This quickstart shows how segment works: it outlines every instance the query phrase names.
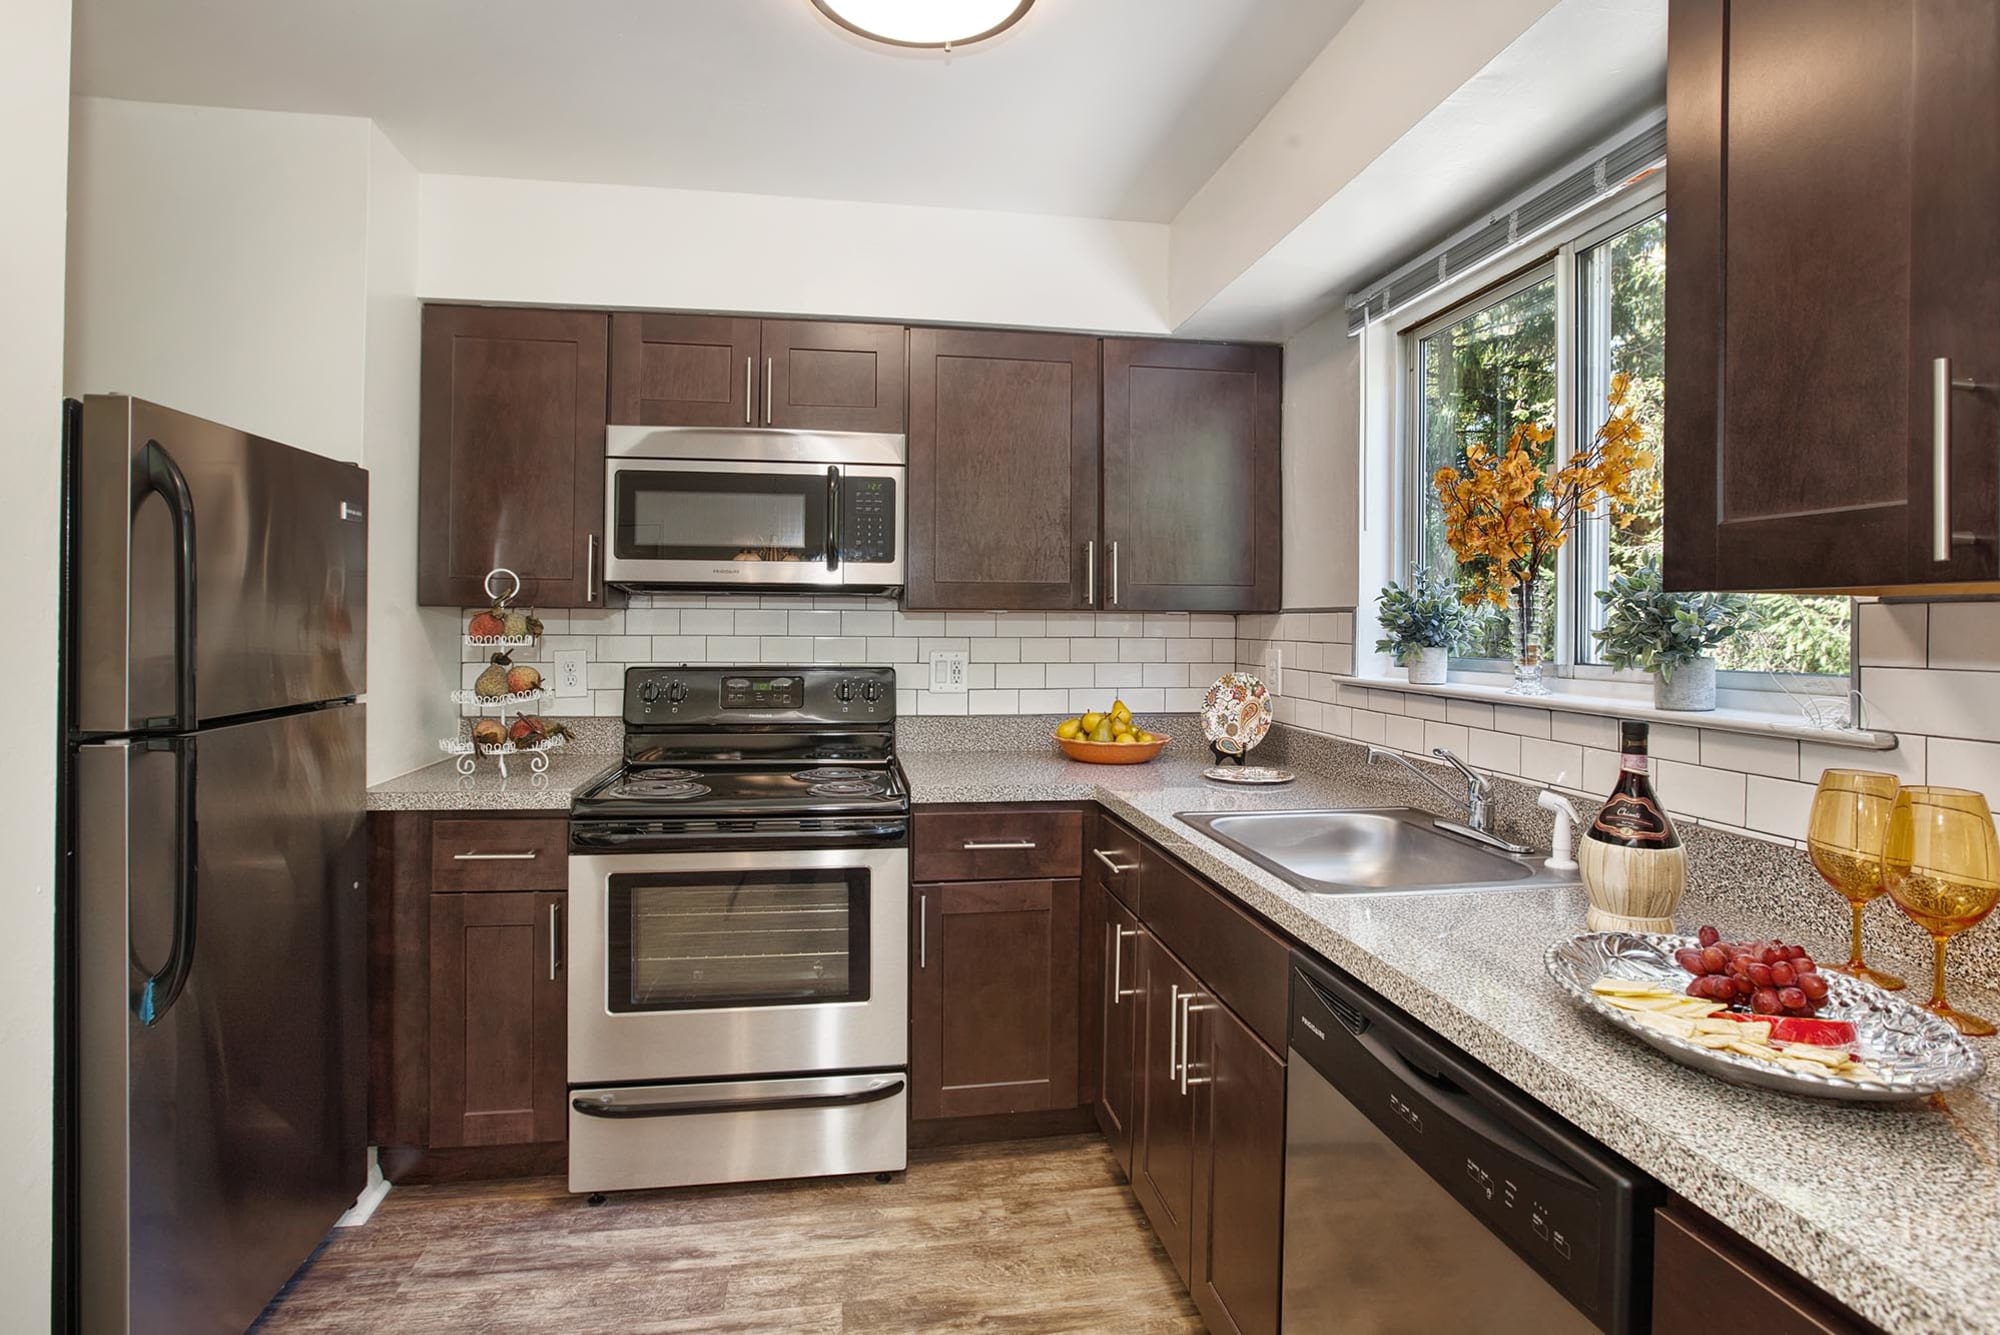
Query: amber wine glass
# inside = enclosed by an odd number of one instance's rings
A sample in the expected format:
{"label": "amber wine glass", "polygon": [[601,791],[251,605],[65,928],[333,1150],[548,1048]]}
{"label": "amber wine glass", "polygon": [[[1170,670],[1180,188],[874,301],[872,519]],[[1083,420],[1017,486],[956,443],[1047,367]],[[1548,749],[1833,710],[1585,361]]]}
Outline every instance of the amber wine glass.
{"label": "amber wine glass", "polygon": [[1850,959],[1843,965],[1824,966],[1891,990],[1903,989],[1904,980],[1867,965],[1863,957],[1863,913],[1867,904],[1887,891],[1882,862],[1891,817],[1900,786],[1894,775],[1861,770],[1829,768],[1822,773],[1809,815],[1808,854],[1820,876],[1848,902],[1851,914]]}
{"label": "amber wine glass", "polygon": [[1901,789],[1892,814],[1883,864],[1889,895],[1910,919],[1931,935],[1934,943],[1933,990],[1927,1007],[1965,1034],[1984,1037],[1999,1032],[1991,1021],[1953,1009],[1946,1000],[1945,958],[1948,939],[1982,921],[2000,900],[2000,841],[1985,797],[1971,790],[1930,786],[1912,786]]}

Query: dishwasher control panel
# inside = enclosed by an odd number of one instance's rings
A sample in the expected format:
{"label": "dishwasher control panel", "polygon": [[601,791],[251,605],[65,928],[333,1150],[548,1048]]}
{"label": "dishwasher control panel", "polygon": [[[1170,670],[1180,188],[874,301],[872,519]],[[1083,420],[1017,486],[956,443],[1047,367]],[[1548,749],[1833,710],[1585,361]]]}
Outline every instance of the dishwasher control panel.
{"label": "dishwasher control panel", "polygon": [[1385,1003],[1328,970],[1298,970],[1294,977],[1290,1045],[1349,1105],[1602,1331],[1640,1330],[1631,1274],[1650,1217],[1651,1181]]}

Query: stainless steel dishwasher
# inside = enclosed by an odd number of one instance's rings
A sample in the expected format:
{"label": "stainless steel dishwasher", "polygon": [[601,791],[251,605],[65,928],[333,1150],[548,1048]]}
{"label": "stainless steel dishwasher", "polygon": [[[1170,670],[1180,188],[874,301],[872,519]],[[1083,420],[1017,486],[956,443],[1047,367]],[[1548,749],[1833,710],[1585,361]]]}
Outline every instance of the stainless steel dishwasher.
{"label": "stainless steel dishwasher", "polygon": [[1290,1335],[1431,1335],[1444,1330],[1478,1330],[1487,1335],[1625,1334],[1647,1329],[1654,1183],[1346,978],[1312,960],[1295,956],[1286,1137],[1282,1329]]}

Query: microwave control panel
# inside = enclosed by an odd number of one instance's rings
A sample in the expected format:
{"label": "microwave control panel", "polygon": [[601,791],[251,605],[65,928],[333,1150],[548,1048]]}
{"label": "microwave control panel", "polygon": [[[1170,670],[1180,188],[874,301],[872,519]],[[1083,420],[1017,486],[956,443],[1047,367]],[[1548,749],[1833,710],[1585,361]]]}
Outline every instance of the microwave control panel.
{"label": "microwave control panel", "polygon": [[861,564],[883,564],[895,560],[895,518],[896,482],[893,478],[870,476],[843,477],[843,518],[841,549],[843,561]]}

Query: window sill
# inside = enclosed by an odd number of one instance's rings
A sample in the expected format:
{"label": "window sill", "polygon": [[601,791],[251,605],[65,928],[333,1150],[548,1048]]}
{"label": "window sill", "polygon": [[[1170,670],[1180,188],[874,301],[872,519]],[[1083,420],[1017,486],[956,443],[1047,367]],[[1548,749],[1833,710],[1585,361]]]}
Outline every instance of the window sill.
{"label": "window sill", "polygon": [[1712,730],[1789,738],[1870,751],[1895,750],[1899,739],[1892,731],[1821,728],[1795,715],[1727,708],[1703,712],[1665,710],[1634,699],[1562,689],[1542,698],[1510,695],[1505,687],[1458,681],[1437,685],[1415,684],[1401,677],[1335,676],[1333,680],[1344,685],[1532,708],[1631,719]]}

